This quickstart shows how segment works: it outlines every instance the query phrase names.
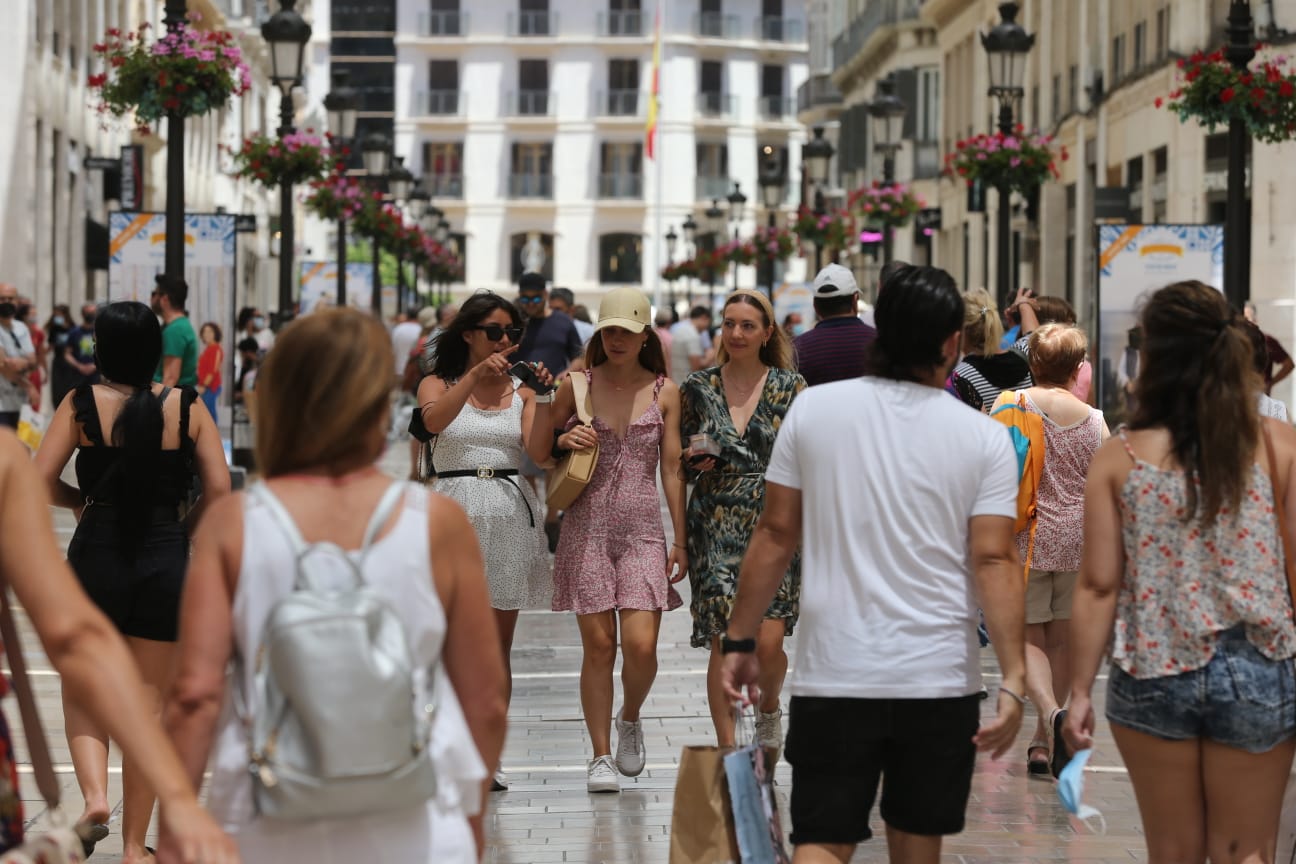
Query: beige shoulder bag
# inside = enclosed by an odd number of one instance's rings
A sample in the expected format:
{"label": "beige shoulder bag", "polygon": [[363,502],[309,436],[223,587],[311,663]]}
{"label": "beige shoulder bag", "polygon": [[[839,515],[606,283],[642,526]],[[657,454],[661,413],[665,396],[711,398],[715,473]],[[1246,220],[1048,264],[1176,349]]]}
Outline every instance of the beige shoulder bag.
{"label": "beige shoulder bag", "polygon": [[[599,449],[597,442],[593,447],[583,450],[573,450],[564,456],[550,474],[548,480],[546,504],[552,509],[565,510],[579,497],[591,480],[597,464]],[[591,426],[593,419],[588,380],[583,372],[578,372],[567,377],[572,387],[577,415],[582,424]]]}

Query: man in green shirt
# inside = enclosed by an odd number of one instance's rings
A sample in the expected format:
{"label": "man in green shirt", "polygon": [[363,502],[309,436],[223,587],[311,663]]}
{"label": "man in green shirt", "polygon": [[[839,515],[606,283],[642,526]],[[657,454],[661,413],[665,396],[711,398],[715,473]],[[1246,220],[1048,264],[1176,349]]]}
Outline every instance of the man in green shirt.
{"label": "man in green shirt", "polygon": [[156,286],[151,297],[152,310],[162,317],[162,357],[154,381],[167,386],[197,386],[198,339],[191,323],[183,311],[187,300],[188,288],[183,279],[175,279],[159,274],[156,278]]}

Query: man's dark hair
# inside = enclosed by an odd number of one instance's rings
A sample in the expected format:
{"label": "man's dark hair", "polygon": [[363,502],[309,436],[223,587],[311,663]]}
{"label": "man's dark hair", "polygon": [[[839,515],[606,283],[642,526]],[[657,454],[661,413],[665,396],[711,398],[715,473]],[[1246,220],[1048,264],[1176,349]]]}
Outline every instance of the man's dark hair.
{"label": "man's dark hair", "polygon": [[709,319],[713,316],[710,308],[704,305],[698,305],[693,307],[690,313],[690,319],[695,319],[704,317]]}
{"label": "man's dark hair", "polygon": [[237,330],[244,331],[256,316],[257,312],[256,307],[243,307],[238,311],[237,322]]}
{"label": "man's dark hair", "polygon": [[172,308],[178,310],[184,310],[187,300],[189,287],[183,278],[166,276],[166,274],[157,274],[155,278],[156,290],[166,296]]}
{"label": "man's dark hair", "polygon": [[260,349],[259,343],[253,337],[245,337],[238,342],[236,347],[239,352],[258,353]]}
{"label": "man's dark hair", "polygon": [[944,270],[928,266],[906,266],[892,275],[878,299],[874,312],[877,336],[872,345],[870,368],[878,376],[897,380],[916,381],[924,373],[949,361],[942,351],[943,342],[963,328],[964,301],[952,276]]}
{"label": "man's dark hair", "polygon": [[910,266],[908,262],[897,260],[892,260],[885,264],[880,272],[878,285],[879,293],[885,288],[888,281],[901,270]]}
{"label": "man's dark hair", "polygon": [[857,310],[858,294],[821,298],[816,296],[813,301],[813,308],[820,319],[840,316],[853,313]]}
{"label": "man's dark hair", "polygon": [[546,281],[543,275],[535,272],[528,272],[521,275],[518,281],[518,287],[519,291],[527,291],[544,292],[547,286]]}
{"label": "man's dark hair", "polygon": [[574,320],[589,324],[593,323],[588,307],[582,304],[577,304],[572,307],[571,311],[571,315]]}
{"label": "man's dark hair", "polygon": [[575,306],[575,299],[574,294],[570,289],[563,287],[555,287],[550,290],[549,295],[551,300],[556,299],[566,304],[569,308]]}

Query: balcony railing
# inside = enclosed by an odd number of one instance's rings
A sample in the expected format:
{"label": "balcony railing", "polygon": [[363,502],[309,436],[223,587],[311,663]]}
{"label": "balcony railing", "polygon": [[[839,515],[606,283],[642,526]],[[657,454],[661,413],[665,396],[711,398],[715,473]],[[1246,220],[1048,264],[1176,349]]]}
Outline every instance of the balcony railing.
{"label": "balcony railing", "polygon": [[707,201],[713,199],[724,199],[732,190],[733,186],[732,182],[727,176],[699,175],[696,181],[696,198],[700,201]]}
{"label": "balcony railing", "polygon": [[600,198],[623,199],[635,199],[642,198],[643,192],[643,177],[638,174],[618,173],[620,174],[600,174],[598,180],[598,193]]}
{"label": "balcony railing", "polygon": [[460,108],[460,95],[458,90],[430,90],[418,93],[417,113],[424,115],[435,115],[439,116],[458,115]]}
{"label": "balcony railing", "polygon": [[598,109],[603,116],[631,117],[637,116],[639,112],[639,90],[619,89],[599,94]]}
{"label": "balcony railing", "polygon": [[516,198],[549,199],[553,198],[553,178],[551,174],[514,173],[509,176],[509,197]]}
{"label": "balcony railing", "polygon": [[914,156],[913,175],[915,179],[930,179],[939,177],[941,173],[941,164],[939,152],[939,143],[934,141],[929,142],[918,141],[914,142]]}
{"label": "balcony railing", "polygon": [[755,31],[757,38],[763,41],[768,41],[790,43],[801,43],[805,41],[804,28],[802,21],[795,19],[778,16],[762,16],[755,19]]}
{"label": "balcony railing", "polygon": [[816,107],[838,105],[842,102],[842,95],[832,80],[830,75],[821,73],[810,77],[797,88],[797,113],[803,112]]}
{"label": "balcony railing", "polygon": [[463,175],[459,173],[430,173],[423,175],[422,185],[434,199],[442,198],[463,199]]}
{"label": "balcony railing", "polygon": [[435,11],[419,13],[419,34],[426,37],[437,36],[461,36],[466,34],[468,26],[468,14],[457,11]]}
{"label": "balcony railing", "polygon": [[601,37],[637,37],[643,35],[643,13],[639,11],[611,11],[598,13],[598,32]]}
{"label": "balcony railing", "polygon": [[558,23],[558,16],[556,12],[544,11],[521,11],[509,13],[508,24],[508,31],[510,36],[519,37],[544,37],[557,35]]}
{"label": "balcony railing", "polygon": [[713,91],[700,91],[697,95],[697,111],[701,116],[709,118],[723,118],[733,116],[733,98],[731,94]]}
{"label": "balcony railing", "polygon": [[861,50],[868,39],[876,30],[905,21],[918,20],[923,0],[871,0],[843,33],[833,41],[833,68],[842,68]]}
{"label": "balcony railing", "polygon": [[729,39],[736,38],[739,34],[739,21],[738,16],[712,12],[696,14],[694,21],[694,32],[698,37],[707,38]]}
{"label": "balcony railing", "polygon": [[795,100],[781,95],[766,95],[759,98],[759,112],[762,119],[769,120],[782,120],[793,116],[795,109]]}
{"label": "balcony railing", "polygon": [[527,116],[538,117],[551,116],[555,101],[551,92],[546,90],[521,90],[509,94],[508,109],[512,116]]}

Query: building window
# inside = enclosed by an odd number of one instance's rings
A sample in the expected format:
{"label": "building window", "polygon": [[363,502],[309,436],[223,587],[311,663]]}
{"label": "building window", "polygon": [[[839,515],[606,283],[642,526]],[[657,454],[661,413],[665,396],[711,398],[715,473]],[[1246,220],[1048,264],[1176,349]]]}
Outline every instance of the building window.
{"label": "building window", "polygon": [[541,59],[525,59],[519,61],[519,86],[516,103],[513,107],[514,113],[521,115],[547,115],[549,111],[549,90],[548,61]]}
{"label": "building window", "polygon": [[620,233],[612,233],[599,236],[599,272],[600,282],[604,284],[639,284],[642,280],[642,237],[636,234]]}
{"label": "building window", "polygon": [[430,12],[427,19],[427,25],[423,31],[424,35],[435,36],[453,36],[464,35],[464,23],[460,8],[460,0],[430,0]]}
{"label": "building window", "polygon": [[1068,80],[1068,103],[1070,112],[1075,112],[1079,110],[1079,70],[1078,65],[1073,64],[1069,67]]}
{"label": "building window", "polygon": [[1134,73],[1140,72],[1143,68],[1146,62],[1146,21],[1140,21],[1135,25],[1133,33],[1133,63],[1132,68]]}
{"label": "building window", "polygon": [[638,59],[611,59],[608,68],[608,89],[606,111],[611,116],[635,116],[638,112],[640,67]]}
{"label": "building window", "polygon": [[1155,50],[1156,54],[1155,59],[1159,62],[1167,56],[1169,48],[1170,7],[1166,6],[1158,10],[1156,16]]}
{"label": "building window", "polygon": [[1124,34],[1116,36],[1113,40],[1112,49],[1112,86],[1118,85],[1125,76],[1125,44],[1126,38]]}
{"label": "building window", "polygon": [[785,97],[784,84],[786,70],[783,66],[766,64],[761,67],[761,87],[760,110],[761,116],[767,119],[780,119],[787,116],[793,112],[793,107],[790,100]]}
{"label": "building window", "polygon": [[643,146],[641,142],[602,142],[600,150],[599,198],[628,199],[641,198],[643,193],[642,170],[642,160]]}
{"label": "building window", "polygon": [[599,15],[607,14],[600,31],[600,35],[609,36],[638,36],[642,34],[643,24],[640,0],[608,0],[608,11]]}
{"label": "building window", "polygon": [[941,102],[940,101],[940,76],[938,67],[925,67],[917,70],[917,107],[915,115],[915,139],[921,142],[934,142],[939,140]]}
{"label": "building window", "polygon": [[524,272],[539,272],[547,282],[552,282],[554,269],[554,247],[552,234],[540,232],[524,232],[511,235],[510,242],[511,280],[516,284]]}
{"label": "building window", "polygon": [[1055,123],[1062,116],[1061,83],[1061,74],[1055,74],[1052,78],[1051,99],[1052,116]]}
{"label": "building window", "polygon": [[428,89],[423,107],[426,114],[435,115],[450,115],[457,114],[459,109],[459,77],[458,63],[454,60],[433,60],[428,62]]}
{"label": "building window", "polygon": [[522,36],[546,36],[553,35],[555,27],[548,0],[519,0],[519,9],[516,29],[513,35]]}
{"label": "building window", "polygon": [[433,198],[463,198],[463,177],[462,164],[463,144],[459,142],[424,142],[423,147],[423,186]]}
{"label": "building window", "polygon": [[696,148],[697,200],[706,200],[724,198],[730,190],[728,175],[727,143],[698,142]]}
{"label": "building window", "polygon": [[721,116],[726,113],[727,100],[723,90],[723,65],[721,61],[703,60],[700,64],[699,104],[701,113],[707,116]]}
{"label": "building window", "polygon": [[552,198],[553,193],[552,160],[552,145],[548,143],[513,143],[512,153],[509,197],[522,198]]}

